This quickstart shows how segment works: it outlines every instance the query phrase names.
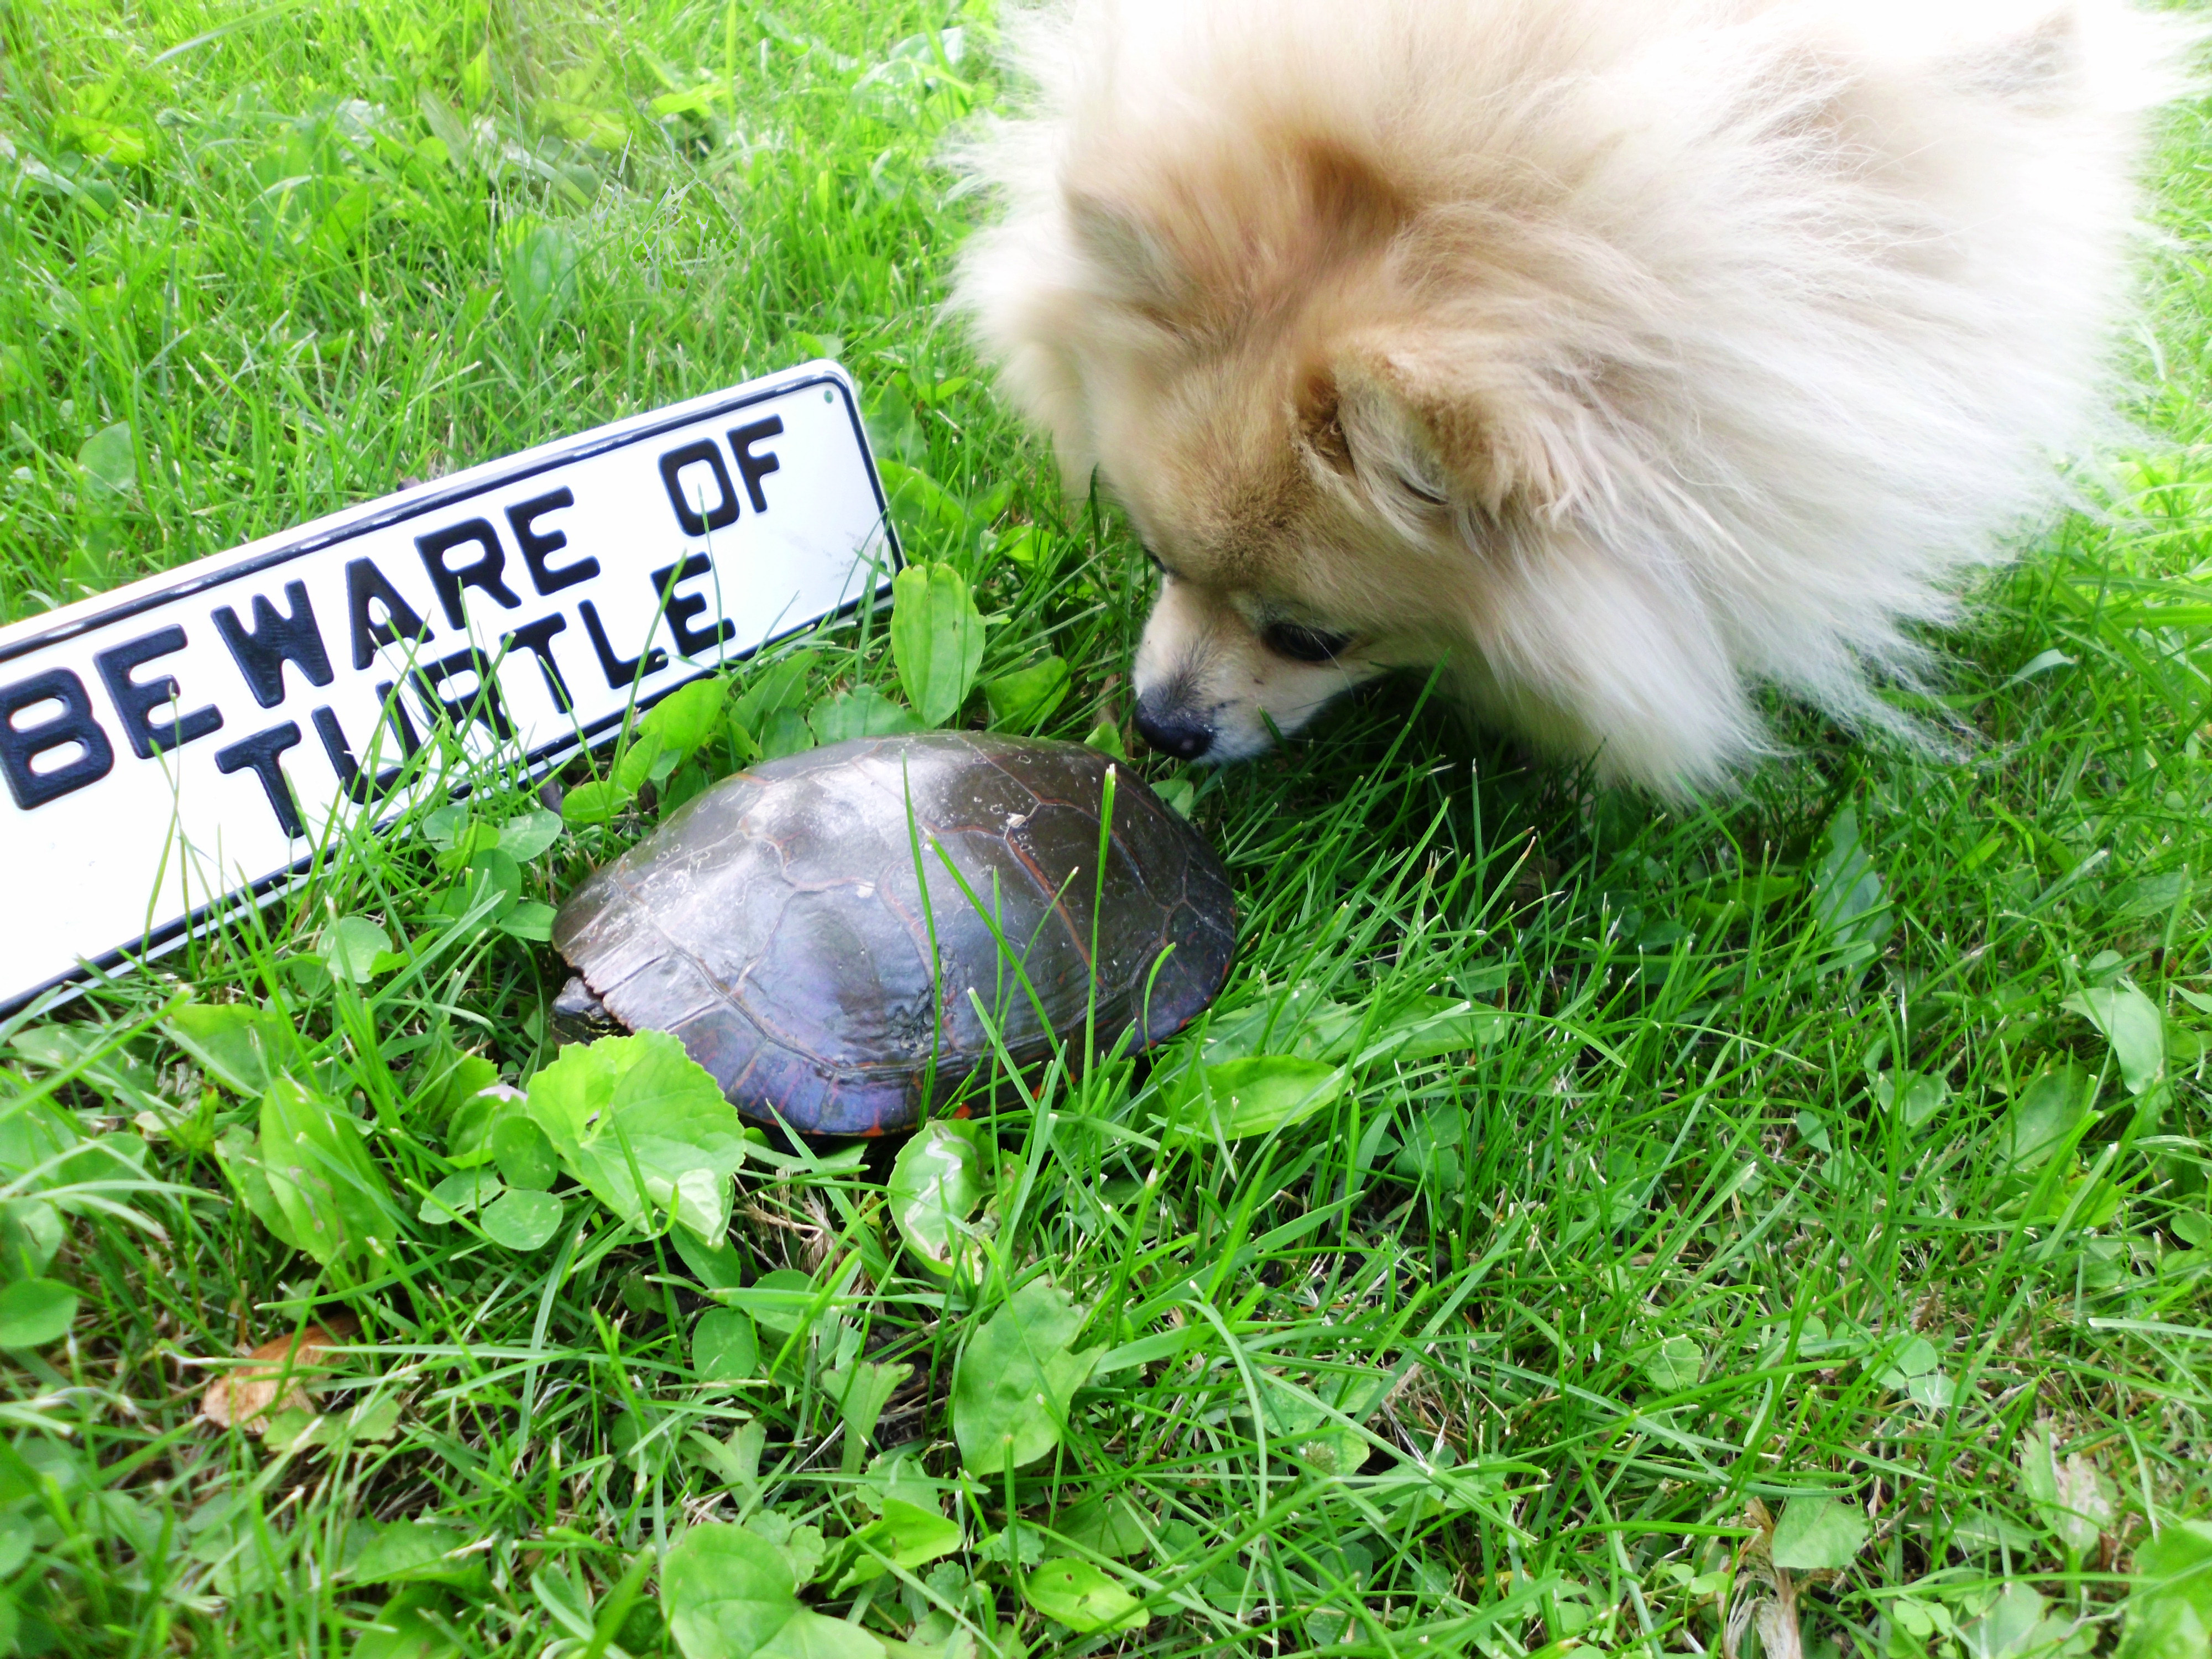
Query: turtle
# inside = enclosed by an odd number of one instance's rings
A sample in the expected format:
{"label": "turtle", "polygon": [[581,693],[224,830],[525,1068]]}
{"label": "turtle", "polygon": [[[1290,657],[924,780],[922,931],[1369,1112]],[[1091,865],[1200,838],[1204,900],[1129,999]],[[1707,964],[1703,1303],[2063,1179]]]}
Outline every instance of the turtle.
{"label": "turtle", "polygon": [[[728,777],[674,810],[657,830],[584,880],[556,916],[552,942],[576,972],[553,1005],[562,1019],[673,1033],[744,1115],[814,1134],[870,1135],[908,1128],[950,1099],[995,1050],[1020,1069],[1086,1032],[1104,1048],[1128,1034],[1132,1052],[1161,1042],[1193,1021],[1222,988],[1235,951],[1234,907],[1226,869],[1202,837],[1139,779],[1089,746],[969,731],[851,738],[757,765]],[[1112,825],[1100,878],[1101,803],[1113,779]]]}

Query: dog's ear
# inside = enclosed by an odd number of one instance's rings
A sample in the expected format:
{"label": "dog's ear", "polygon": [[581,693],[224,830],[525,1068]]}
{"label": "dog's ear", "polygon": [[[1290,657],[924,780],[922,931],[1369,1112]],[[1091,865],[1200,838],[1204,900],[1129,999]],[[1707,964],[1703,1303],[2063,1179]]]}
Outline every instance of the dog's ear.
{"label": "dog's ear", "polygon": [[1356,478],[1371,501],[1408,530],[1452,503],[1453,480],[1429,428],[1385,381],[1355,370],[1348,374],[1317,374],[1308,379],[1298,401],[1298,416],[1304,442],[1319,460],[1348,478]]}
{"label": "dog's ear", "polygon": [[1069,188],[1065,198],[1074,240],[1112,298],[1143,309],[1165,311],[1177,304],[1188,289],[1188,281],[1164,246],[1124,207],[1103,196],[1086,190]]}
{"label": "dog's ear", "polygon": [[1567,508],[1593,478],[1593,422],[1588,410],[1562,387],[1510,357],[1503,341],[1461,335],[1441,341],[1373,343],[1334,373],[1334,414],[1353,468],[1373,493],[1395,492],[1414,512],[1449,503],[1497,519],[1515,511],[1552,513]]}

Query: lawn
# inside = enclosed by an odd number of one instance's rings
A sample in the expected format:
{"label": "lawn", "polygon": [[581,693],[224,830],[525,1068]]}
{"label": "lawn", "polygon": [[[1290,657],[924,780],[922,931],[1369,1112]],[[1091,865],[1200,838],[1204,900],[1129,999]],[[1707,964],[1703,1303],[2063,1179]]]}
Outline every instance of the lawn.
{"label": "lawn", "polygon": [[[2142,440],[2081,474],[2088,511],[2046,531],[1948,645],[1951,757],[1914,757],[1785,715],[1797,753],[1696,811],[1528,765],[1396,685],[1344,708],[1279,755],[1224,774],[1131,763],[1189,808],[1235,878],[1241,951],[1210,1027],[1159,1053],[980,1085],[973,1133],[933,1139],[963,1232],[934,1227],[893,1146],[750,1143],[718,1249],[609,1204],[507,1109],[559,1052],[545,1010],[565,970],[497,908],[550,902],[653,820],[651,791],[602,823],[553,823],[527,787],[487,771],[465,813],[345,843],[292,899],[53,1009],[0,1023],[1,1653],[442,1655],[998,1656],[1049,1650],[1541,1655],[2204,1656],[2212,1512],[2212,1155],[2204,1054],[2212,1030],[2212,603],[2205,517],[2212,133],[2198,111],[2171,122],[2143,326],[2126,343]],[[1069,505],[939,315],[950,252],[979,208],[935,162],[949,133],[997,100],[989,4],[729,4],[18,0],[0,12],[0,618],[9,621],[454,469],[826,354],[861,383],[908,556],[957,568],[988,619],[982,682],[1064,663],[1066,696],[1028,711],[1048,735],[1134,744],[1123,677],[1150,577],[1111,508]],[[1318,1112],[1237,1139],[1189,1128],[1195,1066],[1272,1054],[1334,1077]],[[901,695],[885,628],[847,622],[738,680],[793,710],[856,684]],[[257,1161],[274,1122],[351,1171],[316,1235]]]}

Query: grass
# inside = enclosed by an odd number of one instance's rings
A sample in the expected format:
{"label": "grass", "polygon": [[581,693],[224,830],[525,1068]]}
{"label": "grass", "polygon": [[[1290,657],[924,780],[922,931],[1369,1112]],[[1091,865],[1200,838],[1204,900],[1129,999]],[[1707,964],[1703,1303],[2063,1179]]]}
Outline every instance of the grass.
{"label": "grass", "polygon": [[[1325,1050],[1334,1004],[1373,1034],[1438,994],[1492,1004],[1471,1054],[1368,1059],[1329,1109],[1275,1135],[1177,1150],[1146,1131],[1190,1055],[1054,1072],[1033,1100],[993,1085],[988,1269],[945,1283],[903,1251],[883,1186],[890,1150],[787,1149],[743,1170],[728,1266],[817,1287],[804,1316],[763,1313],[750,1381],[703,1382],[694,1361],[702,1269],[563,1185],[571,1227],[536,1251],[410,1219],[458,1145],[447,1080],[465,1053],[519,1085],[551,1061],[552,954],[445,904],[454,861],[413,834],[344,847],[293,900],[4,1034],[0,1125],[7,1276],[38,1267],[78,1298],[66,1337],[7,1351],[0,1536],[14,1644],[26,1654],[672,1652],[650,1576],[690,1522],[740,1518],[789,1550],[837,1547],[899,1496],[957,1522],[956,1550],[811,1604],[933,1653],[1262,1651],[1983,1656],[2112,1651],[2138,1545],[2212,1505],[2212,1209],[2206,1194],[2212,655],[2204,599],[2210,133],[2197,111],[2172,125],[2140,369],[2141,451],[2117,465],[2107,514],[2070,519],[2035,545],[1958,640],[1948,709],[1980,737],[1949,763],[1864,747],[1798,720],[1799,756],[1700,811],[1662,811],[1465,737],[1403,686],[1355,703],[1279,757],[1184,781],[1238,886],[1242,953],[1212,1035],[1246,1051]],[[1146,569],[1123,526],[1059,503],[1045,457],[999,413],[935,308],[968,204],[930,161],[945,131],[994,98],[987,16],[888,0],[786,11],[643,0],[618,16],[550,6],[42,2],[0,12],[0,615],[11,619],[508,450],[833,351],[871,391],[883,450],[922,475],[900,497],[908,552],[958,563],[992,614],[986,678],[1056,653],[1073,671],[1054,735],[1117,721]],[[276,1243],[233,1185],[256,1111],[168,1035],[185,998],[281,1012],[306,1045],[295,1069],[354,1113],[405,1221],[384,1259],[327,1267]],[[965,1474],[952,1440],[957,1358],[1040,1272],[1073,1298],[1091,1370],[1051,1456],[1012,1478]],[[313,1323],[345,1338],[319,1384],[322,1427],[217,1428],[196,1414],[220,1363]],[[1090,1562],[1152,1615],[1142,1629],[1081,1636],[1024,1603],[1021,1573],[1043,1556]],[[317,953],[331,915],[368,916],[416,960],[356,985]],[[527,896],[554,901],[644,819],[567,833],[523,872]],[[814,682],[893,684],[880,626],[823,638]],[[400,1567],[386,1524],[422,1517],[464,1554]],[[863,1357],[890,1390],[872,1430],[838,1403]],[[477,797],[492,817],[535,805],[494,775]]]}

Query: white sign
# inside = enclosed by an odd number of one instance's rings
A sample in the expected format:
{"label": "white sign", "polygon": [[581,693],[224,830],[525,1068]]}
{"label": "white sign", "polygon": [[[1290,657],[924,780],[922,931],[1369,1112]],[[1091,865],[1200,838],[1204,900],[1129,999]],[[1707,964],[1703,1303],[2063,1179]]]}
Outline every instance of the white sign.
{"label": "white sign", "polygon": [[542,769],[617,727],[628,708],[886,588],[897,556],[849,380],[836,364],[817,363],[477,467],[0,630],[0,863],[10,874],[0,921],[0,1009],[11,1009],[77,974],[161,948],[230,898],[277,891],[351,820],[392,814],[405,760],[427,744]]}

